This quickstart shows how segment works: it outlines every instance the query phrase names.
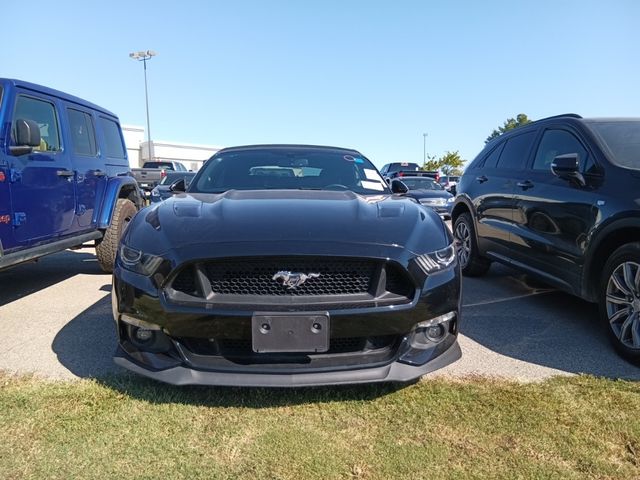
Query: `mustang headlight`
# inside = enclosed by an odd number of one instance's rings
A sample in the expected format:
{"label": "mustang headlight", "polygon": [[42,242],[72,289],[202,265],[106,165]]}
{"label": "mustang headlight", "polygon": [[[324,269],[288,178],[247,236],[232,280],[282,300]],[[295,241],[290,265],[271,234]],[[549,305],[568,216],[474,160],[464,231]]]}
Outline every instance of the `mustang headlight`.
{"label": "mustang headlight", "polygon": [[134,249],[123,244],[120,245],[119,254],[122,266],[126,269],[144,275],[148,276],[153,274],[163,262],[163,258],[153,255],[144,253],[140,250]]}
{"label": "mustang headlight", "polygon": [[456,258],[456,252],[453,244],[443,249],[421,255],[415,258],[415,261],[425,273],[430,274],[447,268],[453,264]]}
{"label": "mustang headlight", "polygon": [[455,197],[454,196],[450,196],[452,197],[447,198],[447,203],[449,204],[454,202],[455,201]]}

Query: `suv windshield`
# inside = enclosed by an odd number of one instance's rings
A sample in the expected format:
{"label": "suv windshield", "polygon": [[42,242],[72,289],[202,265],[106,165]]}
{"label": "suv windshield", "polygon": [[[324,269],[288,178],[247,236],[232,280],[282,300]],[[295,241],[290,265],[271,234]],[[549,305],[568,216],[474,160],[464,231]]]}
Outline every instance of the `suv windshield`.
{"label": "suv windshield", "polygon": [[388,193],[388,188],[370,161],[363,157],[337,150],[266,148],[262,149],[232,150],[218,153],[208,161],[191,184],[188,192],[205,193],[220,193],[231,189],[240,190],[288,189],[334,190],[350,190],[356,193],[365,194]]}
{"label": "suv windshield", "polygon": [[636,169],[640,169],[640,120],[627,120],[623,121],[590,121],[587,123],[600,138],[611,153],[613,162],[621,166]]}

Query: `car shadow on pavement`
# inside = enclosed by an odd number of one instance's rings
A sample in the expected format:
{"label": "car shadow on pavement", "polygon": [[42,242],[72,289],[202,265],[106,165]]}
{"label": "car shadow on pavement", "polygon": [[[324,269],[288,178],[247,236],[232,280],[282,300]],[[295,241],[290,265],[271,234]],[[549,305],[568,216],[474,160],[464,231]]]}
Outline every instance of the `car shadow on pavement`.
{"label": "car shadow on pavement", "polygon": [[[174,386],[157,382],[129,372],[114,364],[112,359],[117,343],[114,325],[111,312],[111,300],[109,295],[95,303],[70,321],[57,333],[52,343],[52,348],[61,364],[77,377],[94,380],[107,387],[126,395],[153,403],[165,403],[186,402],[190,404],[210,406],[242,406],[252,408],[263,408],[311,403],[327,403],[332,402],[369,400],[383,396],[408,386],[409,384],[387,384],[285,389],[265,388],[212,387],[190,386]],[[111,285],[104,285],[101,290],[110,292]]]}
{"label": "car shadow on pavement", "polygon": [[640,380],[640,368],[624,360],[617,354],[608,340],[605,326],[600,323],[597,305],[556,290],[508,268],[494,265],[487,276],[480,278],[463,278],[463,305],[461,333],[481,345],[504,356],[570,373],[581,373],[612,378]]}
{"label": "car shadow on pavement", "polygon": [[44,257],[35,262],[24,263],[0,272],[0,307],[18,299],[47,288],[79,274],[104,274],[99,265],[95,256],[87,249],[81,250],[69,250]]}

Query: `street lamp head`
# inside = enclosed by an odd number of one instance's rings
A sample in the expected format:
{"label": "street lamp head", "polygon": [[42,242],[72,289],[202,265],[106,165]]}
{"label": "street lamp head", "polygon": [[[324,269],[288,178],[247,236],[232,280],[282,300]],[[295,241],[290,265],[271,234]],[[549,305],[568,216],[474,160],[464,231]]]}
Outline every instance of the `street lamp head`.
{"label": "street lamp head", "polygon": [[151,58],[152,57],[157,55],[155,51],[151,50],[146,50],[148,51],[143,51],[133,52],[129,54],[129,57],[133,59],[140,60],[146,60]]}

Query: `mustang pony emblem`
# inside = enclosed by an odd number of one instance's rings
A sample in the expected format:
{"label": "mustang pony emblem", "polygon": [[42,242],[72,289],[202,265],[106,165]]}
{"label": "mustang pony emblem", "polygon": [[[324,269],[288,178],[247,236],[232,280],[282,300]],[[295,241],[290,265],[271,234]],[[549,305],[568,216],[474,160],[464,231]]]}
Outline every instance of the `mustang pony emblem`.
{"label": "mustang pony emblem", "polygon": [[289,289],[293,289],[305,283],[308,279],[317,278],[321,275],[318,273],[311,273],[307,274],[298,272],[283,271],[279,271],[271,278],[275,281],[280,281],[282,285],[287,287]]}

